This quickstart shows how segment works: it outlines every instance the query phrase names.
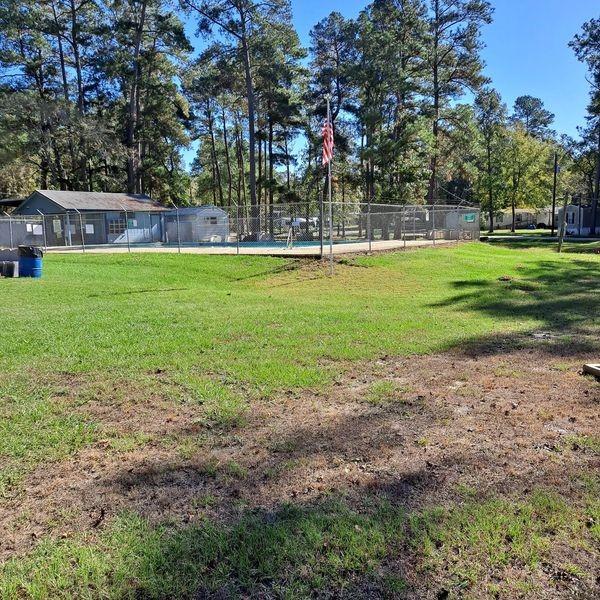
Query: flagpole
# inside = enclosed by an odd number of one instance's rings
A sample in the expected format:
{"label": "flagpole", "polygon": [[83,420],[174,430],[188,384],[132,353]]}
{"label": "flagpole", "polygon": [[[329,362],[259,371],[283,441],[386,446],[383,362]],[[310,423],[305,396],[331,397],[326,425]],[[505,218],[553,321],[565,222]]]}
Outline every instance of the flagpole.
{"label": "flagpole", "polygon": [[[334,271],[333,260],[333,220],[332,197],[332,170],[331,166],[333,158],[333,151],[331,158],[328,162],[328,199],[329,221],[329,251],[330,275],[333,275]],[[327,102],[327,119],[328,123],[331,127],[333,136],[333,124],[331,123],[330,100],[329,94],[326,98]]]}

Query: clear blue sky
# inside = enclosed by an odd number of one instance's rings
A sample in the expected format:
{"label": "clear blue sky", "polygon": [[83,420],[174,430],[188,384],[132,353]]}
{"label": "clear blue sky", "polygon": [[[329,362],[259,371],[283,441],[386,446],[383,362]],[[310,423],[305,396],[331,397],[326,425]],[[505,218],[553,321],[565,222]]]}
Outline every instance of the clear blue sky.
{"label": "clear blue sky", "polygon": [[[588,87],[585,77],[585,68],[575,58],[567,44],[585,21],[600,16],[600,2],[596,0],[491,0],[495,8],[494,22],[483,29],[483,38],[486,44],[483,54],[486,65],[486,73],[492,80],[492,84],[501,94],[510,107],[517,96],[527,94],[540,97],[546,105],[556,116],[555,128],[560,132],[576,135],[576,127],[584,123],[585,111],[588,99]],[[338,11],[348,17],[355,17],[368,2],[356,0],[293,0],[294,22],[303,43],[308,45],[308,34],[313,25],[332,11]]]}
{"label": "clear blue sky", "polygon": [[[495,8],[494,22],[483,29],[483,38],[486,44],[483,56],[486,63],[486,73],[507,104],[511,107],[516,97],[527,94],[540,97],[556,117],[554,127],[558,132],[577,136],[577,126],[584,124],[589,88],[585,78],[585,68],[575,58],[567,44],[580,29],[583,23],[593,17],[600,17],[600,2],[596,0],[491,0]],[[294,22],[303,44],[308,46],[310,29],[320,20],[333,11],[337,11],[348,17],[356,17],[362,8],[369,3],[364,0],[292,0]],[[186,152],[186,161],[192,160],[194,152]],[[194,46],[202,43],[193,38]],[[189,35],[193,33],[188,26]]]}

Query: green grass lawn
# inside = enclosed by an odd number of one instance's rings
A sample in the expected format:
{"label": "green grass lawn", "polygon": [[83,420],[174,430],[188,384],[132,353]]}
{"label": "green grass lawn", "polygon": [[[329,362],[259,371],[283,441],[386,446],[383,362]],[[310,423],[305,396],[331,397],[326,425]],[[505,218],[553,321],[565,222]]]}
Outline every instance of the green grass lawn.
{"label": "green grass lawn", "polygon": [[[421,353],[441,350],[494,332],[533,329],[556,319],[565,323],[587,318],[590,299],[583,306],[569,305],[568,298],[599,272],[597,258],[558,256],[541,248],[519,253],[507,249],[474,244],[441,252],[432,250],[357,259],[339,267],[334,279],[293,269],[295,264],[277,258],[180,256],[153,254],[121,255],[51,255],[46,258],[43,280],[0,280],[2,328],[0,334],[4,371],[37,374],[64,372],[141,372],[160,368],[185,373],[199,370],[211,376],[248,384],[265,393],[288,386],[313,386],[330,381],[329,369],[318,361],[358,360],[384,353]],[[566,305],[562,315],[550,315],[539,307]],[[515,284],[507,296],[507,285],[497,280],[504,275],[513,277]],[[522,295],[521,283],[536,287],[536,296]]]}
{"label": "green grass lawn", "polygon": [[[70,380],[85,381],[77,393],[82,406],[91,397],[102,403],[108,383],[117,382],[110,394],[151,394],[159,372],[174,402],[195,402],[203,407],[205,422],[220,430],[242,426],[254,401],[268,399],[287,390],[323,390],[354,361],[388,355],[422,354],[461,348],[486,348],[507,335],[546,331],[586,348],[598,348],[600,300],[600,259],[593,254],[557,254],[544,247],[521,248],[469,243],[456,248],[431,249],[348,259],[336,266],[336,275],[330,279],[318,265],[275,258],[145,254],[119,255],[47,255],[42,280],[0,279],[0,347],[2,355],[0,378],[0,497],[14,498],[27,475],[40,464],[62,460],[109,434],[115,447],[143,446],[146,440],[106,433],[100,423],[64,402]],[[462,581],[478,577],[489,561],[520,560],[535,566],[548,537],[543,525],[549,502],[559,516],[555,529],[567,538],[584,527],[586,518],[599,518],[598,505],[588,505],[593,517],[565,506],[561,499],[533,497],[515,512],[509,500],[473,507],[479,530],[461,509],[407,515],[400,509],[377,505],[358,513],[336,502],[315,508],[283,507],[277,516],[265,518],[250,514],[225,528],[213,523],[187,528],[151,527],[135,514],[124,514],[91,541],[84,535],[67,540],[43,539],[30,556],[16,558],[0,566],[0,598],[175,598],[192,596],[199,590],[227,589],[229,596],[266,593],[266,597],[306,597],[319,588],[375,580],[393,548],[418,545],[432,565],[444,560],[438,541],[451,539],[455,551],[485,555],[478,564],[458,564],[451,575]],[[396,390],[378,386],[372,390],[371,404],[386,407]],[[405,588],[403,578],[385,575],[382,585],[392,596]],[[498,529],[513,526],[518,545],[496,540]]]}

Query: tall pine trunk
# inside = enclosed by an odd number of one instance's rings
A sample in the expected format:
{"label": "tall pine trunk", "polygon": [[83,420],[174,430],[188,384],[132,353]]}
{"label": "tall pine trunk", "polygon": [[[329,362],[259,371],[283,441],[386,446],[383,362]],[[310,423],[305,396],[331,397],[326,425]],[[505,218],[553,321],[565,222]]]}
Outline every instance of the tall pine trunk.
{"label": "tall pine trunk", "polygon": [[140,68],[140,60],[143,32],[146,16],[147,0],[141,0],[141,12],[139,21],[136,25],[136,33],[134,45],[133,62],[133,70],[132,79],[129,91],[127,120],[126,129],[126,145],[128,154],[127,159],[127,189],[129,193],[135,193],[139,185],[139,161],[138,150],[136,142],[136,133],[138,118],[138,103]]}
{"label": "tall pine trunk", "polygon": [[600,121],[598,124],[598,141],[596,161],[596,170],[595,189],[595,193],[593,199],[592,210],[592,214],[591,235],[594,236],[596,235],[597,227],[596,228],[597,221],[598,205],[600,201]]}
{"label": "tall pine trunk", "polygon": [[488,141],[487,146],[487,167],[488,189],[488,200],[490,219],[490,227],[489,232],[493,234],[494,228],[494,224],[493,220],[494,216],[493,193],[492,176],[491,144],[492,142]]}
{"label": "tall pine trunk", "polygon": [[224,202],[220,168],[216,147],[214,128],[214,121],[212,111],[210,107],[210,100],[207,100],[207,112],[209,132],[211,143],[211,156],[215,177],[216,189],[217,187],[219,201],[219,205],[223,206]]}
{"label": "tall pine trunk", "polygon": [[257,231],[258,206],[256,186],[256,155],[255,118],[255,96],[251,68],[249,45],[246,33],[247,25],[244,13],[241,16],[243,31],[241,38],[241,43],[245,77],[248,119],[249,139],[249,186],[252,217],[252,227],[253,231]]}
{"label": "tall pine trunk", "polygon": [[223,106],[222,109],[223,139],[225,150],[226,165],[228,182],[228,190],[227,203],[230,208],[232,204],[232,188],[233,184],[232,179],[232,173],[230,160],[229,141],[228,141],[227,124],[225,110]]}
{"label": "tall pine trunk", "polygon": [[274,182],[273,146],[273,122],[272,115],[269,113],[268,122],[269,129],[268,140],[269,173],[268,201],[269,203],[269,230],[271,237],[274,233],[273,222]]}

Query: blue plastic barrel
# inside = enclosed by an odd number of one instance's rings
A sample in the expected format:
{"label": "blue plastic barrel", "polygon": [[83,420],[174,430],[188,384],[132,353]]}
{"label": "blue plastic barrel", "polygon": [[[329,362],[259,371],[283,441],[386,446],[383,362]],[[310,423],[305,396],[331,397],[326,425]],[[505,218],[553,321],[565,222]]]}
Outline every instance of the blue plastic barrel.
{"label": "blue plastic barrel", "polygon": [[41,249],[36,247],[19,246],[19,276],[23,277],[42,278],[42,259],[43,253]]}

